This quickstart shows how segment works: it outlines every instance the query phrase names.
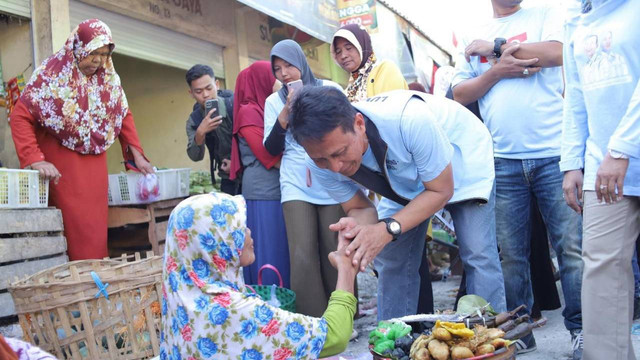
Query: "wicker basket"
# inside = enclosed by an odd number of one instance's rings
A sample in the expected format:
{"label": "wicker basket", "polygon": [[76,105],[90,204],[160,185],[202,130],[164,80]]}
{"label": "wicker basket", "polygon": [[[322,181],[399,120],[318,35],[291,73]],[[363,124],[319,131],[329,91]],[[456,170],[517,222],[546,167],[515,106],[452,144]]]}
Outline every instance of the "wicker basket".
{"label": "wicker basket", "polygon": [[103,260],[84,260],[67,263],[41,272],[11,285],[9,291],[14,299],[16,311],[26,340],[62,359],[147,359],[159,354],[159,336],[161,329],[161,310],[162,257],[147,253],[147,258],[141,260],[139,255]]}

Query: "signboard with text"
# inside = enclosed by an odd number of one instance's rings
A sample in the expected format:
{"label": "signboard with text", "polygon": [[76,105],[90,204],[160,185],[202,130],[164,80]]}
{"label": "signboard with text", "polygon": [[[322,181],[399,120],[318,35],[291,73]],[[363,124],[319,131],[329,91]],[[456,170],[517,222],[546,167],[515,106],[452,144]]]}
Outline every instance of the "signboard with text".
{"label": "signboard with text", "polygon": [[369,33],[374,33],[378,31],[378,26],[376,12],[376,0],[337,0],[337,4],[339,23],[340,27],[350,24],[357,24],[365,27]]}

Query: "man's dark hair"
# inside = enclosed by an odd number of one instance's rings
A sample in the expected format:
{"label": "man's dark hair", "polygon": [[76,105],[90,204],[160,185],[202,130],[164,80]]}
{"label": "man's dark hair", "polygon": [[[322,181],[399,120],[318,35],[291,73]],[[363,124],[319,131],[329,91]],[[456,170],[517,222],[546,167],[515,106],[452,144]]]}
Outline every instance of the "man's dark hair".
{"label": "man's dark hair", "polygon": [[355,108],[350,104],[347,98],[342,91],[332,87],[326,86],[305,86],[294,98],[291,107],[289,117],[289,122],[294,139],[299,143],[307,141],[320,141],[329,133],[338,127],[342,128],[343,132],[354,132],[354,119],[357,112]]}
{"label": "man's dark hair", "polygon": [[192,81],[196,80],[205,75],[209,75],[214,80],[214,74],[213,70],[210,66],[201,64],[196,64],[189,69],[186,74],[186,80],[189,86],[191,86]]}

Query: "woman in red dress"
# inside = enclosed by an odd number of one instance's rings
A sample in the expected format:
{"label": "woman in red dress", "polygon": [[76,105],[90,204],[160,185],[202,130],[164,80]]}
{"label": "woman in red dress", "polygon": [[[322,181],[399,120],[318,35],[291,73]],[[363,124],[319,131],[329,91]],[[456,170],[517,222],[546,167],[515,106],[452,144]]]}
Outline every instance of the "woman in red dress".
{"label": "woman in red dress", "polygon": [[132,160],[143,173],[150,173],[154,170],[144,156],[127,101],[111,59],[114,46],[109,27],[97,18],[81,22],[72,33],[61,50],[49,57],[35,71],[10,116],[10,123],[12,135],[21,167],[31,167],[50,180],[50,203],[62,211],[64,230],[67,241],[69,258],[73,260],[101,258],[108,255],[107,247],[108,179],[106,160],[106,150],[119,138],[125,160]]}

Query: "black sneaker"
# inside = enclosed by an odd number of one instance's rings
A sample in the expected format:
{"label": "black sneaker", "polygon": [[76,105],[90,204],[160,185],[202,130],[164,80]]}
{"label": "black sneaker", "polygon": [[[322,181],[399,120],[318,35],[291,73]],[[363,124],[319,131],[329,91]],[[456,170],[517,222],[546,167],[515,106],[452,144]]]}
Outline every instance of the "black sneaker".
{"label": "black sneaker", "polygon": [[524,337],[515,341],[514,343],[516,347],[517,354],[522,354],[531,352],[537,350],[535,339],[532,332]]}
{"label": "black sneaker", "polygon": [[573,355],[572,359],[575,360],[580,360],[582,359],[583,347],[583,334],[582,329],[575,329],[570,331],[572,344]]}

